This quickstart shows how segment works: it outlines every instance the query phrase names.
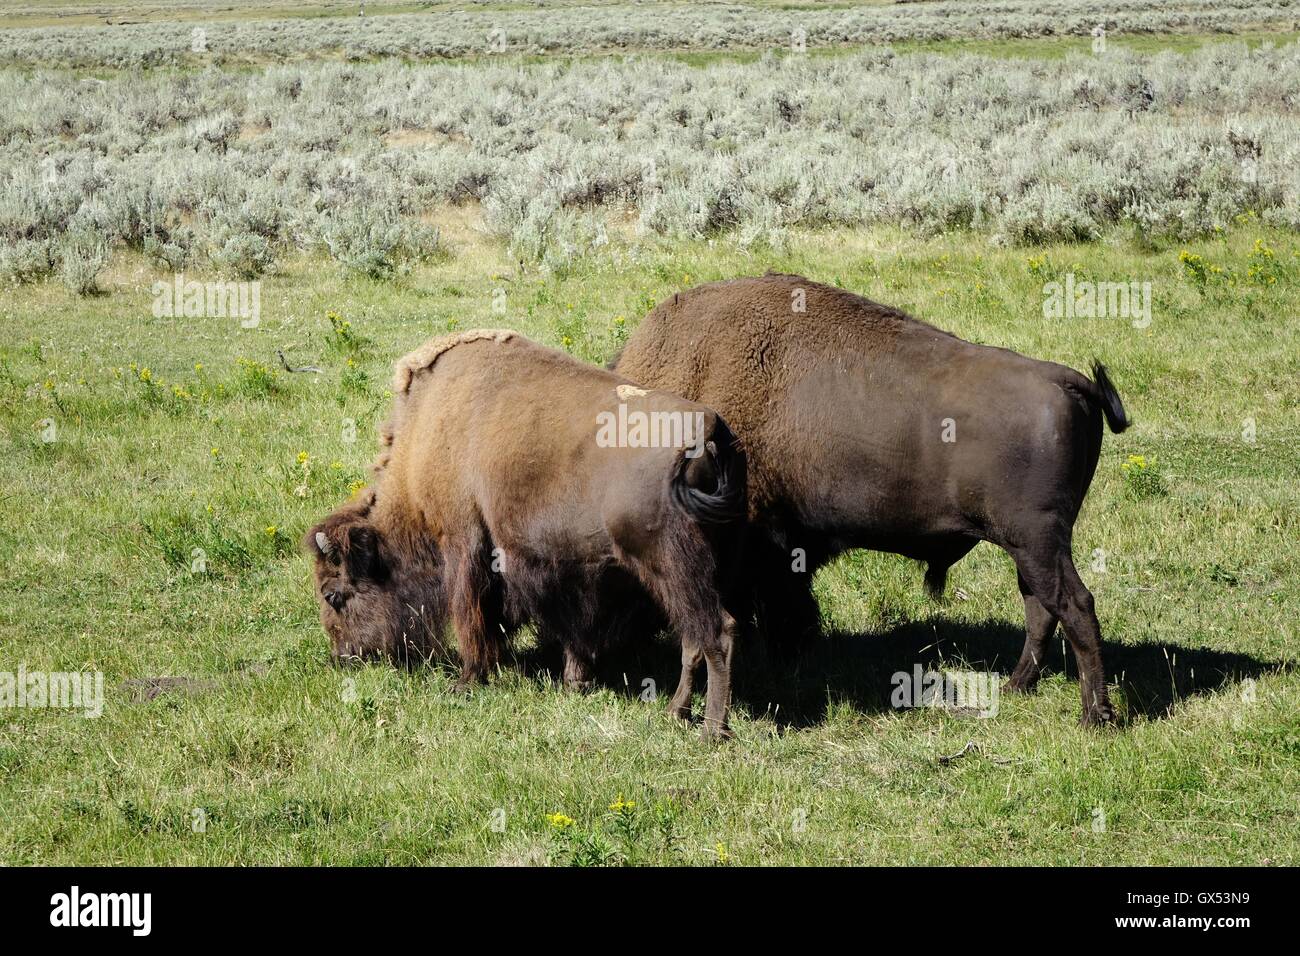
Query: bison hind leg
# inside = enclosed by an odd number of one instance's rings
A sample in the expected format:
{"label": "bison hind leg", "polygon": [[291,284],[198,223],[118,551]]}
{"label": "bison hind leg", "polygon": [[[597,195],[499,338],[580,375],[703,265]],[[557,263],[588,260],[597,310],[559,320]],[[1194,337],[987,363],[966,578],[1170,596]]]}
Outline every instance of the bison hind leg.
{"label": "bison hind leg", "polygon": [[1017,571],[1018,586],[1024,602],[1026,622],[1026,640],[1018,662],[1003,688],[1004,692],[1029,694],[1035,690],[1040,679],[1050,640],[1057,630],[1058,620],[1034,595],[1023,574]]}
{"label": "bison hind leg", "polygon": [[[1041,657],[1034,652],[1043,648],[1059,621],[1063,626],[1079,667],[1082,708],[1081,723],[1085,726],[1109,725],[1116,721],[1116,714],[1108,696],[1102,657],[1101,633],[1092,595],[1079,576],[1070,552],[1068,526],[1063,522],[1050,528],[1028,545],[1009,549],[1022,579],[1021,589],[1032,597],[1041,610],[1027,620],[1026,650],[1022,655],[1022,682],[1041,667]],[[1026,597],[1027,615],[1032,605]]]}
{"label": "bison hind leg", "polygon": [[705,740],[724,740],[734,737],[728,721],[731,699],[731,682],[734,648],[739,626],[730,614],[721,610],[718,631],[707,641],[702,649],[707,671],[706,705],[703,723],[702,734]]}
{"label": "bison hind leg", "polygon": [[689,723],[692,719],[692,704],[695,674],[705,658],[701,649],[687,638],[681,640],[682,660],[678,687],[668,706],[669,715]]}

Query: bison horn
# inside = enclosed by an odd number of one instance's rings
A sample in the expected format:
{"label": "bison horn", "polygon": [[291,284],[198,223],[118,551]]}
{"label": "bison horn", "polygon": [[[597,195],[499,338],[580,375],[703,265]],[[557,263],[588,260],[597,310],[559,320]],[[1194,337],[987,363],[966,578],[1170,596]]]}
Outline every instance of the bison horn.
{"label": "bison horn", "polygon": [[323,532],[318,531],[315,536],[315,540],[318,547],[322,554],[327,555],[334,549],[334,546]]}

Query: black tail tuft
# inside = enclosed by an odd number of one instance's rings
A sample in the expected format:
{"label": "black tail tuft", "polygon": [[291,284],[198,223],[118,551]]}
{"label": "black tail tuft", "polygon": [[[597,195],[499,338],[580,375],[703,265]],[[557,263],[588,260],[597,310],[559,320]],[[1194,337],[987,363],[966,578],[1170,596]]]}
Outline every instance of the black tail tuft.
{"label": "black tail tuft", "polygon": [[1092,366],[1092,373],[1100,406],[1111,431],[1118,434],[1124,431],[1131,423],[1127,416],[1120,398],[1103,365],[1094,359]]}
{"label": "black tail tuft", "polygon": [[682,455],[671,483],[674,498],[683,511],[702,524],[725,524],[742,520],[746,514],[746,466],[744,453],[735,437],[719,417],[712,435],[705,443],[702,455],[692,459]]}

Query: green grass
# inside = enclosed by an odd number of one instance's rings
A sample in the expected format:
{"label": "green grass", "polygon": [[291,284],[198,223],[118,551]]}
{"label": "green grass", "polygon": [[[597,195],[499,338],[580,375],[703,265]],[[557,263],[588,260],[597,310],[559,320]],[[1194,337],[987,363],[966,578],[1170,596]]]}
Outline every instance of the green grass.
{"label": "green grass", "polygon": [[[99,720],[49,709],[0,711],[0,862],[21,863],[1184,863],[1300,863],[1300,677],[1296,677],[1300,520],[1300,243],[1246,219],[1231,235],[1187,248],[1221,270],[1198,285],[1173,246],[1117,235],[1095,245],[1003,250],[972,234],[923,240],[886,230],[798,236],[785,250],[743,250],[726,241],[652,245],[633,260],[621,246],[550,276],[512,270],[502,248],[475,239],[402,279],[374,283],[304,258],[263,281],[261,326],[243,330],[236,319],[154,319],[149,288],[158,275],[134,255],[120,256],[101,296],[78,299],[56,283],[7,290],[0,302],[0,670],[103,670],[108,704]],[[798,667],[775,668],[740,648],[735,742],[713,747],[636,696],[647,676],[669,690],[677,672],[671,647],[636,648],[612,664],[612,686],[586,697],[569,694],[543,676],[508,672],[467,700],[451,696],[448,671],[332,670],[298,537],[367,474],[392,359],[446,329],[509,325],[591,361],[605,361],[652,303],[687,285],[771,268],[802,272],[897,305],[965,337],[1085,368],[1094,355],[1107,362],[1136,425],[1122,436],[1107,435],[1097,476],[1076,530],[1076,558],[1096,597],[1115,694],[1130,718],[1117,732],[1081,731],[1075,663],[1057,651],[1039,695],[1005,698],[992,720],[889,708],[890,675],[922,663],[1010,670],[1021,644],[1022,612],[1009,559],[983,545],[952,571],[946,604],[925,599],[917,566],[892,556],[856,553],[823,572],[816,583],[832,636]],[[1097,279],[1151,281],[1154,323],[1141,331],[1122,319],[1044,320],[1042,284],[1065,271]],[[1122,466],[1132,454],[1156,460],[1165,496],[1132,494]],[[161,675],[186,678],[149,700],[138,683]],[[1257,239],[1272,251],[1273,283],[1259,281]],[[278,371],[277,348],[295,365],[320,365],[321,376]],[[333,331],[327,311],[352,322],[348,337]],[[206,571],[191,574],[193,548],[206,554]],[[40,423],[52,418],[57,440],[42,442]],[[492,311],[495,289],[506,290],[506,313]],[[1245,419],[1255,419],[1255,442],[1242,440]]]}
{"label": "green grass", "polygon": [[[990,39],[952,38],[937,40],[899,40],[876,44],[845,44],[825,46],[809,46],[805,54],[795,54],[780,46],[771,50],[739,49],[715,51],[643,52],[640,56],[668,58],[695,66],[704,66],[719,62],[755,62],[769,54],[781,59],[797,56],[820,58],[844,56],[874,47],[886,46],[901,54],[911,53],[966,54],[1008,59],[1059,60],[1073,54],[1091,54],[1093,39],[1087,36],[1058,36],[1054,37],[1017,37]],[[1281,46],[1296,40],[1300,33],[1280,28],[1270,31],[1252,30],[1235,33],[1181,33],[1141,34],[1109,33],[1106,38],[1106,53],[1125,51],[1136,54],[1167,52],[1186,54],[1216,43],[1241,42],[1253,49],[1265,43]],[[539,62],[555,58],[539,57],[530,58]],[[572,59],[596,59],[589,55]]]}

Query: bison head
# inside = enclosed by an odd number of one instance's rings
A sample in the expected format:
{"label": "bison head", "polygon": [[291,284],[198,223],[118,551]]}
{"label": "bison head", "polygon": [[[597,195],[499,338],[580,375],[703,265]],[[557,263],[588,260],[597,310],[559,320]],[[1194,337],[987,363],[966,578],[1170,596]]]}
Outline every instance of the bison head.
{"label": "bison head", "polygon": [[331,641],[332,656],[337,663],[386,657],[403,663],[430,658],[438,644],[441,610],[436,583],[436,570],[422,567],[400,551],[370,518],[370,500],[343,507],[307,532],[303,544],[315,558],[314,574],[321,621]]}

